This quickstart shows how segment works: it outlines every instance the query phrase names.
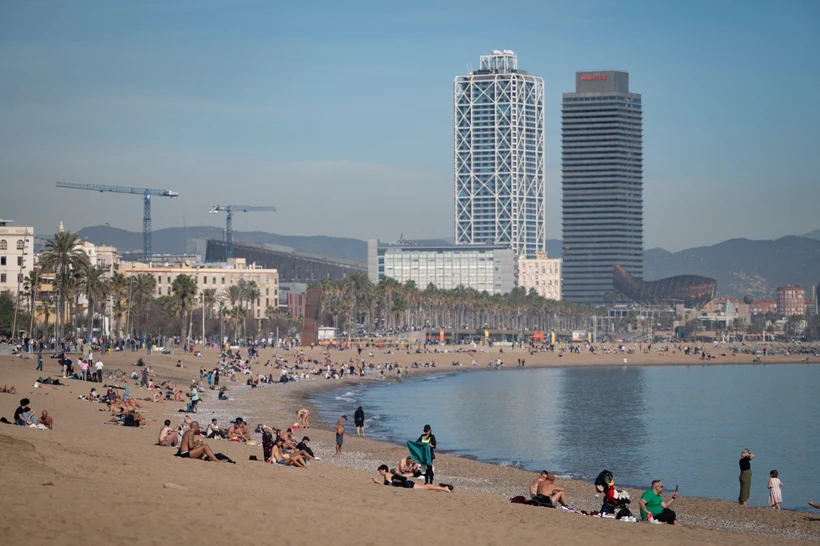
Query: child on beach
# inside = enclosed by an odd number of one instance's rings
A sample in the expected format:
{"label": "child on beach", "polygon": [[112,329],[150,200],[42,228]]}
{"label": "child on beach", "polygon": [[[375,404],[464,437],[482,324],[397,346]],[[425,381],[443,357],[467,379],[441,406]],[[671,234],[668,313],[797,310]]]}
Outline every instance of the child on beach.
{"label": "child on beach", "polygon": [[782,494],[781,490],[782,482],[778,479],[778,470],[772,470],[770,473],[770,479],[768,483],[769,495],[769,503],[771,507],[780,510],[780,505],[782,502]]}

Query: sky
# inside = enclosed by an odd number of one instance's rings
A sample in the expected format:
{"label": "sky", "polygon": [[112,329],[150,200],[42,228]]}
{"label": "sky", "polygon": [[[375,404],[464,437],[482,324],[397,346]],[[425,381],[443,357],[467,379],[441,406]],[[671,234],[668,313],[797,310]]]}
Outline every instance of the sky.
{"label": "sky", "polygon": [[153,199],[153,228],[224,224],[207,211],[215,204],[274,205],[278,212],[234,215],[234,230],[262,230],[291,235],[326,235],[388,239],[453,237],[453,77],[479,65],[479,55],[510,48],[519,55],[519,67],[544,78],[546,91],[547,237],[561,239],[560,94],[573,91],[575,70],[627,69],[632,91],[644,95],[644,243],[674,251],[735,238],[770,239],[820,228],[820,145],[820,1],[596,1],[416,2],[152,1],[141,2],[6,0],[0,4],[0,216],[49,235],[62,220],[68,230],[103,224],[135,231],[142,230],[141,197],[54,188],[56,181],[163,188],[180,192],[179,199]]}

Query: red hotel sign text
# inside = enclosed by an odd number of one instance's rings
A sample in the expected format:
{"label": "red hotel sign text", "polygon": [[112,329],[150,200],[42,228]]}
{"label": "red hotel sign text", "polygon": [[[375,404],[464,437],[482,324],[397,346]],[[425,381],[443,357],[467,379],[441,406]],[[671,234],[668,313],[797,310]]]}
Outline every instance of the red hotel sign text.
{"label": "red hotel sign text", "polygon": [[581,80],[583,81],[598,80],[606,80],[608,76],[601,74],[603,75],[591,75],[581,76]]}

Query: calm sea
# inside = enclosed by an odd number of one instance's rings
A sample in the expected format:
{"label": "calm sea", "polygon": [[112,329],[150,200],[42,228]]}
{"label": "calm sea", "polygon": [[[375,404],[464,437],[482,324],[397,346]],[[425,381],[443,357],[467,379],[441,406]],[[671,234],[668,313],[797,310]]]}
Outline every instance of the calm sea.
{"label": "calm sea", "polygon": [[440,451],[534,471],[547,469],[561,476],[591,480],[605,467],[613,472],[617,484],[646,488],[652,479],[662,479],[670,490],[678,483],[682,495],[716,498],[736,502],[738,493],[739,455],[744,446],[755,452],[751,505],[767,506],[769,470],[777,469],[783,485],[783,508],[807,510],[807,498],[820,499],[820,482],[815,465],[820,459],[820,395],[820,366],[800,364],[781,365],[686,366],[674,367],[586,367],[487,371],[429,376],[404,382],[349,388],[316,395],[313,399],[323,417],[334,421],[341,412],[351,415],[359,404],[365,409],[368,435],[398,443],[417,438],[424,424],[432,425]]}

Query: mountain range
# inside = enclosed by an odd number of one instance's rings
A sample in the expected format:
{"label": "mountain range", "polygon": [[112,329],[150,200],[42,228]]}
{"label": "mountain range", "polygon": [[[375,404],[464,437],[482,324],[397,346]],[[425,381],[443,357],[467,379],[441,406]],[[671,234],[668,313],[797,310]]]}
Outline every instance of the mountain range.
{"label": "mountain range", "polygon": [[[757,298],[774,297],[776,287],[789,284],[802,284],[810,295],[810,286],[820,283],[820,229],[801,236],[789,236],[774,240],[731,239],[717,244],[670,252],[658,247],[644,251],[644,278],[649,281],[684,274],[704,275],[718,280],[718,294],[739,297],[749,294]],[[234,232],[234,241],[276,244],[308,252],[324,254],[365,262],[367,257],[367,242],[358,239],[323,236],[293,236],[254,231],[250,232]],[[223,228],[210,226],[191,227],[158,229],[153,232],[152,247],[155,254],[185,254],[188,239],[201,238],[223,239]],[[107,244],[117,247],[121,253],[142,250],[142,234],[105,226],[94,226],[79,230],[80,237],[96,244]],[[547,250],[549,256],[561,256],[562,244],[560,240],[548,239]],[[424,241],[430,243],[452,242],[451,238]]]}

